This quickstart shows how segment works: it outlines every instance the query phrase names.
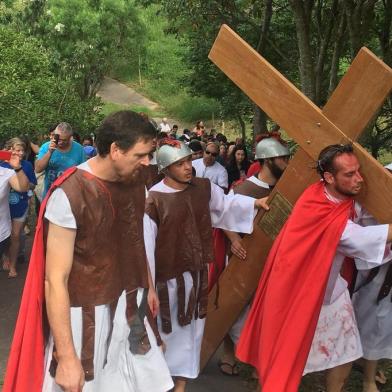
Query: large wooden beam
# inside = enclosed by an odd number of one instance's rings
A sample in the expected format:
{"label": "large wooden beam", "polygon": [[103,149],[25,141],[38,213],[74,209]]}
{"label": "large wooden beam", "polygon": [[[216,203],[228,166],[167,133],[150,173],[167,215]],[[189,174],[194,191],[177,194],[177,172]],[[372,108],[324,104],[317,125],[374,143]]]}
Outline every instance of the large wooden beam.
{"label": "large wooden beam", "polygon": [[[348,143],[353,140],[334,124],[330,119],[334,113],[327,107],[327,115],[305,96],[270,64],[227,26],[223,26],[211,50],[209,57],[226,75],[275,121],[315,160],[321,149],[331,144],[338,143]],[[363,193],[360,200],[364,205],[381,223],[392,222],[392,211],[390,207],[389,191],[392,187],[392,174],[386,172],[376,160],[369,155],[364,155],[360,147],[356,146],[358,157],[362,167],[361,171],[367,183],[368,191]],[[352,106],[345,104],[343,93],[348,92],[343,88],[338,90],[334,99],[341,103],[345,113],[350,117],[357,117],[358,123],[362,126],[363,120],[375,107],[379,107],[382,102],[381,98],[389,94],[392,89],[392,70],[385,64],[372,58],[379,71],[373,75],[372,83],[377,83],[379,90],[379,98],[360,109],[356,103],[357,94],[349,101]],[[370,101],[366,91],[369,86],[368,82],[372,74],[371,63],[364,79],[367,85],[366,90],[360,90],[352,86],[355,93],[364,94],[366,98]],[[354,135],[359,133],[358,125],[353,132]],[[355,75],[349,78],[350,83],[347,89],[352,85],[351,80]],[[356,120],[351,120],[353,125],[357,125]],[[364,50],[360,55],[366,55]]]}
{"label": "large wooden beam", "polygon": [[[247,259],[243,261],[232,255],[229,265],[219,280],[220,295],[217,309],[214,304],[216,293],[215,287],[210,294],[208,314],[202,347],[201,366],[203,368],[235,321],[241,311],[248,302],[256,289],[263,266],[273,240],[272,236],[258,226],[265,215],[261,210],[255,219],[254,232],[244,238],[244,244],[247,251]],[[336,125],[343,131],[348,138],[356,140],[382,104],[391,89],[384,84],[391,70],[367,49],[362,49],[354,61],[346,74],[322,111],[323,115]],[[293,204],[304,189],[318,178],[314,170],[314,159],[300,148],[271,195],[270,200],[274,200],[277,195],[284,198],[288,203]],[[360,146],[355,145],[356,153],[360,155],[362,160],[367,159],[367,155]],[[241,68],[246,66],[246,60],[233,57]],[[264,88],[260,89],[260,93],[269,94]],[[358,110],[353,114],[352,106]],[[229,57],[235,55],[230,51]],[[379,172],[379,165],[375,171]]]}

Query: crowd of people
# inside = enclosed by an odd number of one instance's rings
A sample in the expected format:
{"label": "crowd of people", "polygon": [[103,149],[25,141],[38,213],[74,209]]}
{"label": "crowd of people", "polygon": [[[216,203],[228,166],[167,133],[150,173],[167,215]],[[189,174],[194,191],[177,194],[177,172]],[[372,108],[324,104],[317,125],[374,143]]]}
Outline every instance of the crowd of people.
{"label": "crowd of people", "polygon": [[[1,161],[0,166],[3,173],[1,179],[1,196],[0,206],[2,213],[0,217],[0,225],[2,229],[0,251],[0,260],[2,257],[2,269],[8,272],[8,278],[17,278],[17,260],[25,262],[25,247],[24,234],[30,230],[26,223],[32,205],[31,201],[34,197],[36,216],[38,213],[40,204],[54,180],[62,174],[66,169],[79,164],[96,155],[93,138],[90,134],[81,140],[78,134],[74,133],[70,125],[66,123],[60,123],[49,128],[48,133],[42,137],[50,139],[40,146],[32,142],[27,135],[12,138],[4,143],[3,149],[11,154],[11,159]],[[28,180],[28,185],[21,188],[15,180],[20,177]],[[15,172],[20,174],[16,177]]]}
{"label": "crowd of people", "polygon": [[[3,388],[4,392],[112,391],[185,392],[187,381],[199,376],[201,347],[208,310],[208,293],[233,254],[246,263],[247,256],[242,236],[253,232],[253,221],[258,209],[269,210],[266,199],[289,164],[291,152],[277,130],[259,136],[251,149],[240,138],[233,142],[214,130],[207,131],[200,120],[192,130],[171,126],[165,117],[158,126],[144,115],[128,111],[110,114],[96,131],[96,138],[87,137],[79,144],[68,123],[59,123],[37,153],[34,170],[43,174],[44,185],[41,212]],[[333,145],[322,149],[315,167],[321,179],[303,193],[271,249],[255,296],[245,308],[225,338],[219,369],[230,377],[238,374],[237,358],[253,366],[264,392],[295,392],[303,374],[327,369],[326,388],[328,392],[342,392],[353,362],[363,358],[363,392],[378,392],[378,384],[387,382],[376,361],[383,358],[392,359],[391,252],[392,224],[379,224],[353,198],[360,193],[363,182],[358,161],[351,145]],[[8,145],[12,155],[0,170],[4,182],[0,207],[7,216],[8,227],[2,231],[1,249],[5,251],[11,231],[11,217],[25,217],[27,203],[14,214],[7,204],[14,192],[28,195],[36,182],[32,171],[24,168],[23,155],[26,145],[13,138]],[[343,265],[356,266],[357,275],[343,276]],[[8,251],[10,274],[16,272],[11,246]],[[216,246],[223,246],[223,260],[216,260]],[[224,235],[223,244],[215,239]],[[43,334],[47,323],[50,334]],[[24,225],[16,224],[15,232]],[[350,293],[348,280],[354,288]]]}

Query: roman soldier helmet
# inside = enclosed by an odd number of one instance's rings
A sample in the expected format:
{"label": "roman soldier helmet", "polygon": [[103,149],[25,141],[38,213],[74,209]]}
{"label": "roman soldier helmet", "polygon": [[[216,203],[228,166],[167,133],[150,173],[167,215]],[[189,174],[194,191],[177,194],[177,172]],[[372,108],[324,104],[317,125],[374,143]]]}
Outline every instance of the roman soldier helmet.
{"label": "roman soldier helmet", "polygon": [[255,159],[265,159],[284,156],[289,156],[290,152],[288,148],[274,137],[269,137],[262,140],[256,145],[255,154]]}
{"label": "roman soldier helmet", "polygon": [[158,170],[161,171],[172,164],[184,158],[192,155],[192,150],[182,142],[178,140],[168,139],[162,139],[160,142],[160,146],[158,149],[156,157],[157,159]]}

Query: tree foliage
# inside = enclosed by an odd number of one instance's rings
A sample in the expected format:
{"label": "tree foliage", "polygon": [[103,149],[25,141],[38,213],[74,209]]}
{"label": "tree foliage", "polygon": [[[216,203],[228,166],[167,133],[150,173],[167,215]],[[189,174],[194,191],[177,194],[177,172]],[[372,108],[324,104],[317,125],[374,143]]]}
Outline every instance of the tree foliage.
{"label": "tree foliage", "polygon": [[99,121],[98,106],[100,101],[96,98],[82,100],[75,90],[71,82],[58,76],[53,72],[51,60],[52,53],[43,47],[37,39],[31,37],[27,37],[22,33],[16,32],[9,27],[0,27],[0,72],[2,76],[0,80],[0,111],[2,119],[0,126],[0,138],[4,140],[8,137],[23,134],[39,134],[47,131],[48,126],[60,121],[68,120],[76,129],[86,132],[95,128]]}
{"label": "tree foliage", "polygon": [[[95,95],[105,75],[109,74],[114,67],[121,63],[127,63],[129,67],[136,67],[139,53],[143,50],[145,44],[144,37],[145,30],[131,0],[46,0],[38,18],[35,12],[30,20],[31,31],[43,41],[45,45],[51,48],[54,53],[53,64],[56,70],[64,77],[73,79],[82,98],[87,98]],[[31,14],[31,5],[25,11],[25,16]]]}
{"label": "tree foliage", "polygon": [[[392,55],[391,25],[392,21],[392,0],[365,0],[361,1],[347,0],[214,0],[207,1],[196,0],[139,0],[145,4],[156,3],[160,5],[171,22],[171,31],[186,39],[191,53],[186,59],[192,72],[189,77],[189,85],[195,93],[201,93],[221,100],[225,115],[249,122],[253,116],[253,126],[256,132],[261,131],[265,128],[265,115],[246,98],[207,58],[210,49],[222,23],[228,24],[280,71],[284,74],[318,105],[322,106],[336,87],[347,66],[363,44],[368,46],[388,64],[391,65]],[[380,114],[383,125],[376,133],[374,128],[363,138],[365,146],[370,147],[364,140],[370,141],[373,135],[387,132],[391,127],[389,112],[386,106]],[[390,123],[385,127],[385,119]]]}

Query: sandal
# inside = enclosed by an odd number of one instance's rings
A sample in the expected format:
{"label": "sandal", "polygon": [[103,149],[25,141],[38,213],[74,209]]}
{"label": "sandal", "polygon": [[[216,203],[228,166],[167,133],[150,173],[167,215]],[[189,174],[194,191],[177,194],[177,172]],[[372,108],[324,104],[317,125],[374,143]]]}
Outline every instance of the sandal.
{"label": "sandal", "polygon": [[8,278],[10,279],[17,278],[18,274],[17,272],[11,272],[11,270],[8,274]]}
{"label": "sandal", "polygon": [[[227,362],[220,361],[218,364],[220,370],[222,374],[233,377],[234,376],[238,376],[239,374],[237,363],[231,364]],[[225,367],[226,367],[230,369],[229,371],[225,371],[224,368]]]}

